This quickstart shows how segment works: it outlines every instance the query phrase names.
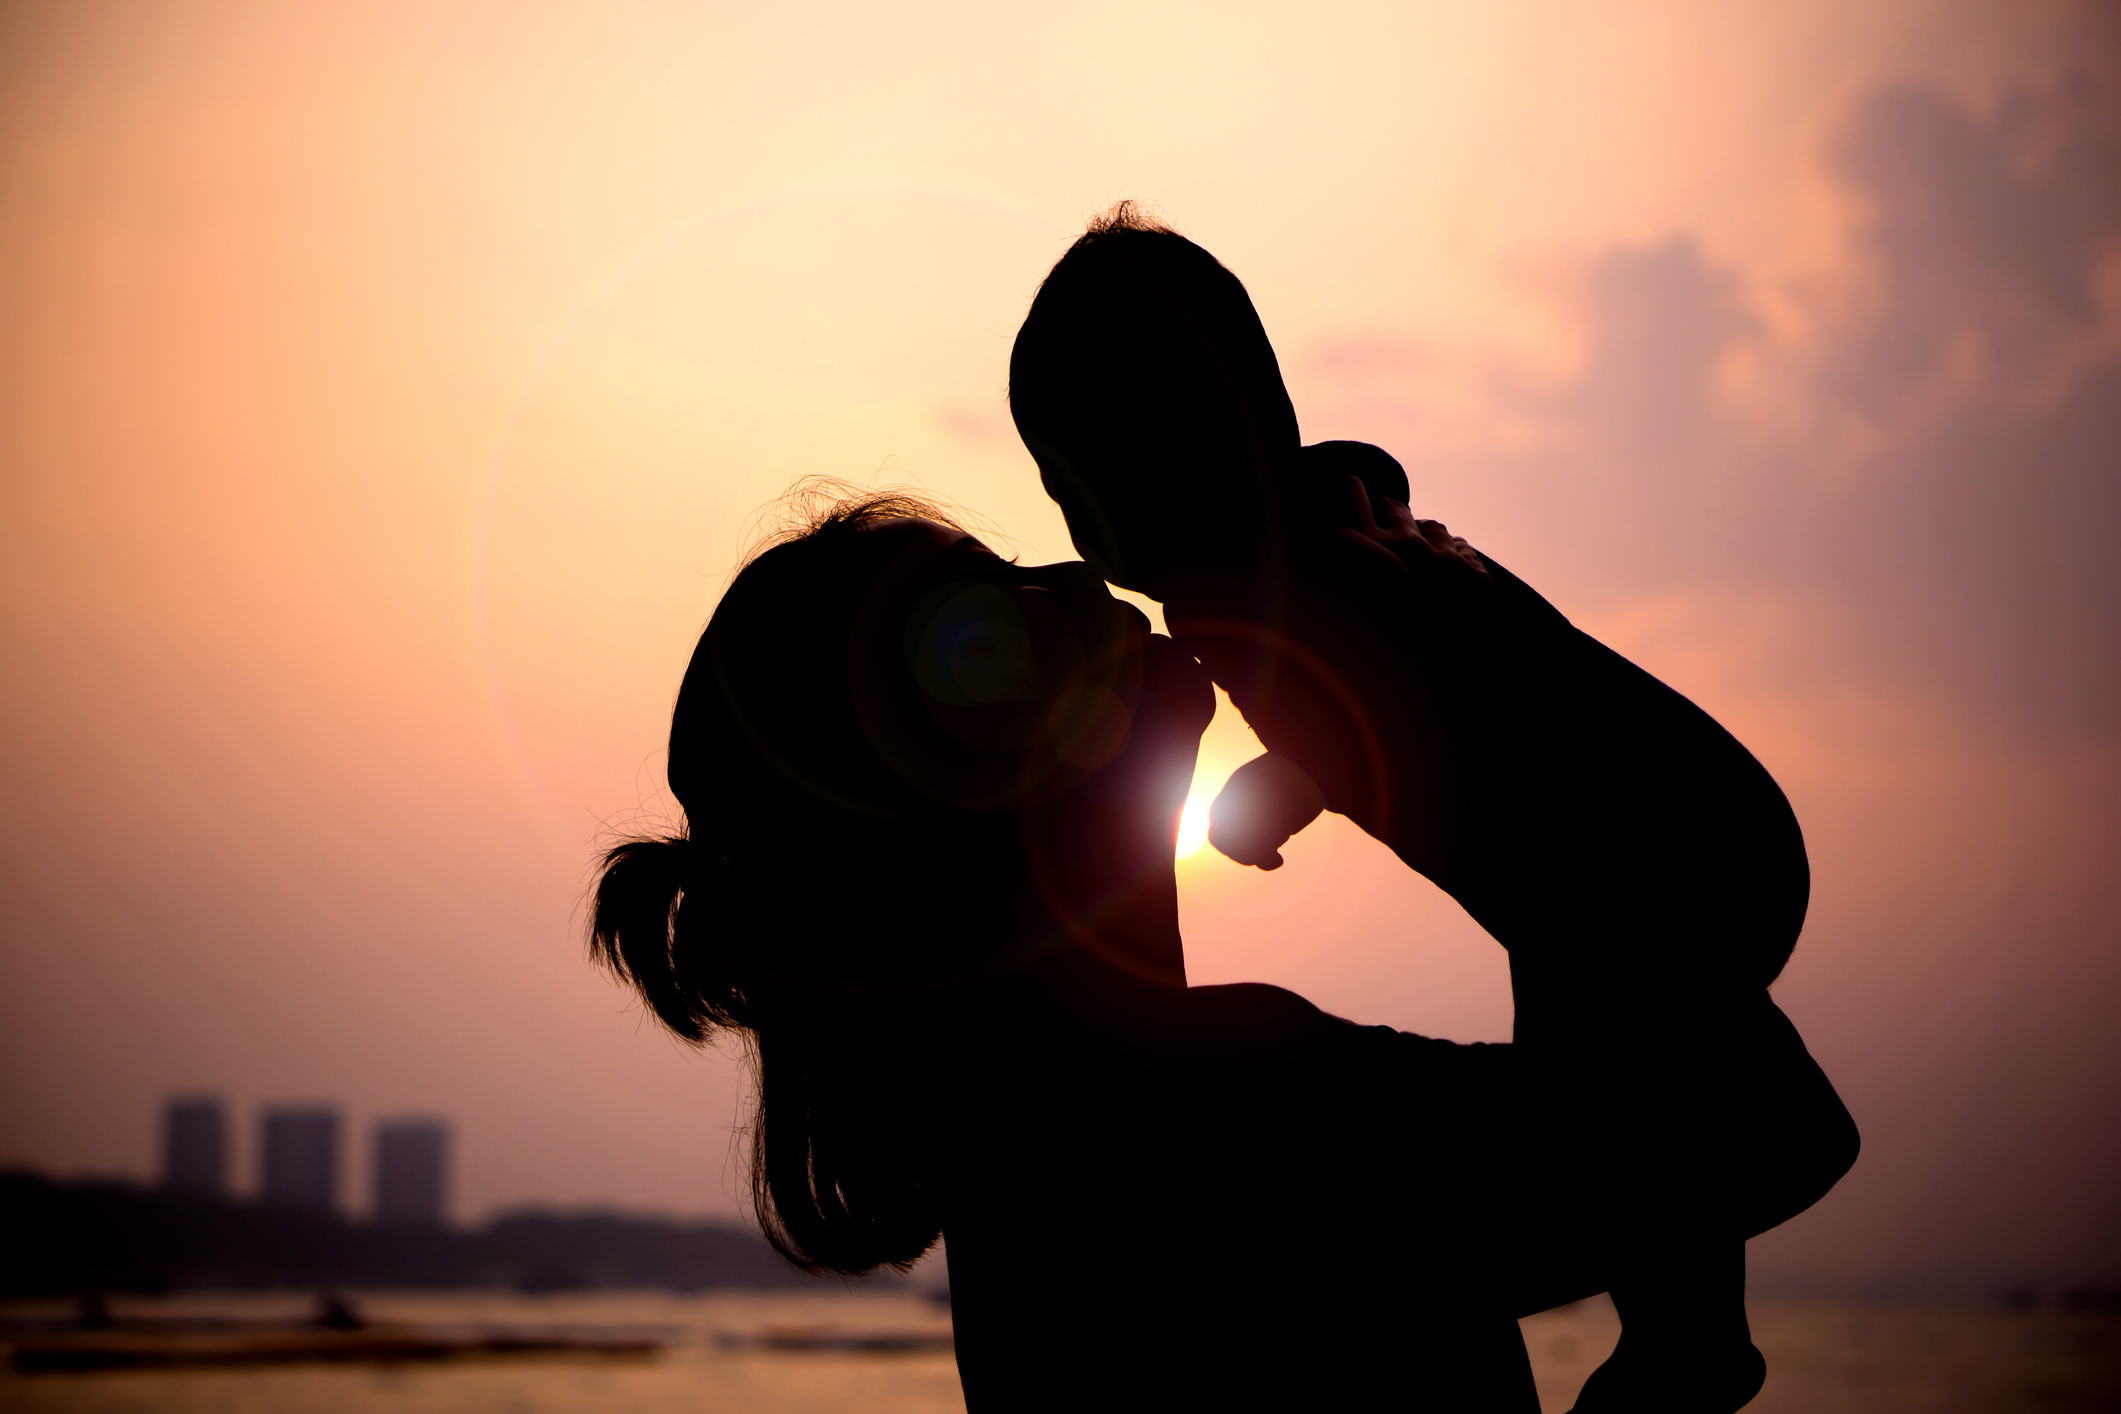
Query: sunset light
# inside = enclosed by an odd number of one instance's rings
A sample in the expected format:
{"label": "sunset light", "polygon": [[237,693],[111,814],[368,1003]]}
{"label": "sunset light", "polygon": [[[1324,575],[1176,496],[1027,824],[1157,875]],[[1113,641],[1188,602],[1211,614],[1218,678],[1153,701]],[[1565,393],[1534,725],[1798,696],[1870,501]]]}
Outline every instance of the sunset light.
{"label": "sunset light", "polygon": [[[952,957],[961,912],[1047,905],[1007,841],[974,858],[856,825],[821,834],[810,873],[783,857],[802,820],[858,798],[785,760],[807,803],[756,821],[703,786],[688,812],[669,788],[674,708],[704,627],[747,558],[804,520],[796,485],[918,492],[1026,571],[1082,558],[1010,403],[1014,342],[1056,260],[1123,197],[1226,264],[1257,308],[1303,444],[1358,440],[1398,461],[1412,502],[1507,573],[1459,585],[1432,664],[1281,674],[1227,660],[1171,838],[1182,756],[1158,757],[1115,840],[1157,867],[1097,928],[1148,918],[1189,987],[1274,986],[1347,1021],[1452,1043],[1511,1043],[1513,957],[1482,924],[1578,909],[1587,936],[1622,929],[1614,893],[1513,895],[1453,853],[1530,827],[1531,770],[1459,763],[1541,720],[1573,751],[1602,749],[1561,698],[1478,713],[1463,673],[1534,673],[1492,629],[1523,591],[1720,722],[1786,804],[1813,881],[1771,999],[1861,1124],[1862,1161],[1822,1203],[1747,1244],[1747,1280],[1775,1300],[1936,1299],[2092,1328],[2121,1295],[2121,870],[2121,477],[2121,7],[2106,0],[1229,5],[737,5],[724,0],[444,4],[165,0],[0,8],[0,914],[0,1211],[19,1174],[116,1176],[159,1205],[169,1101],[219,1134],[229,1214],[263,1195],[264,1113],[298,1102],[337,1106],[335,1225],[368,1223],[377,1124],[447,1117],[449,1242],[506,1213],[615,1211],[753,1224],[746,1162],[755,1057],[736,1030],[681,1051],[636,996],[585,964],[586,887],[616,841],[651,836],[701,918],[736,909],[746,942],[861,963],[890,941]],[[952,712],[1031,702],[1052,683],[1099,697],[1056,788],[1124,759],[1110,792],[1191,712],[1158,654],[1221,652],[1183,587],[1119,556],[1104,567],[1172,598],[1114,587],[1168,641],[1077,668],[994,616],[1037,596],[989,565],[937,599],[907,646]],[[956,820],[958,780],[819,715],[909,820]],[[1393,614],[1437,587],[1318,522],[1275,597],[1344,562]],[[964,999],[941,986],[842,1008],[896,1046]],[[1090,1176],[1132,1169],[1089,1102],[1049,1147]],[[787,651],[836,693],[843,621],[795,606]],[[1277,1120],[1231,1154],[1267,1165],[1359,1126]],[[1338,804],[1275,844],[1287,784],[1230,688],[1292,771]],[[1343,691],[1353,746],[1275,724]],[[1136,1339],[1118,1304],[1068,1316],[1106,1345]],[[1305,646],[1277,619],[1255,624],[1262,663]],[[1116,1239],[1052,1266],[1155,1262]],[[1264,869],[1208,847],[1210,805],[1240,770],[1219,838]],[[1898,1407],[1876,1392],[1799,1400],[1776,1407]],[[1601,829],[1592,796],[1539,839]],[[1048,1183],[1056,1221],[1100,1234],[1089,1213]],[[1547,1318],[1617,1333],[1609,1303]],[[1382,1146],[1432,1143],[1420,1105]],[[1353,1080],[1318,1103],[1346,1117],[1371,1090]],[[1253,1236],[1303,1225],[1262,1197]],[[1587,1208],[1562,1163],[1555,1211]],[[888,666],[896,622],[858,646]],[[1356,1235],[1421,1231],[1394,1210]],[[992,741],[1060,722],[1022,711]]]}
{"label": "sunset light", "polygon": [[1196,794],[1188,796],[1181,815],[1176,842],[1176,855],[1182,859],[1197,852],[1207,843],[1209,820],[1209,802]]}

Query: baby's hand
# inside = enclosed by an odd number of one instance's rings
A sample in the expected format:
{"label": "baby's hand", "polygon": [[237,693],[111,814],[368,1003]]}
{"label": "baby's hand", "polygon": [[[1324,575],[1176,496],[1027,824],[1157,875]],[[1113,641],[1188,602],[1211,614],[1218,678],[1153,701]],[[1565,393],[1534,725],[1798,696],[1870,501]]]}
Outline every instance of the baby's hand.
{"label": "baby's hand", "polygon": [[1283,864],[1278,848],[1324,810],[1325,799],[1309,775],[1289,759],[1268,752],[1238,768],[1210,807],[1208,839],[1220,852],[1237,862],[1272,871]]}

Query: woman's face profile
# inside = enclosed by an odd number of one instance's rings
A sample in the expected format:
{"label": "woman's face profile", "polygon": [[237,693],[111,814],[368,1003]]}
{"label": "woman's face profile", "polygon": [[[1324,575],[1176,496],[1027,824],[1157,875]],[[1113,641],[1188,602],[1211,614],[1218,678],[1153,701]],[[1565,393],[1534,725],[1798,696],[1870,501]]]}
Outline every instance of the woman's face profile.
{"label": "woman's face profile", "polygon": [[863,729],[884,759],[907,780],[934,798],[976,809],[1016,809],[1064,793],[1119,757],[1130,742],[1141,695],[1149,624],[1137,609],[1113,598],[1098,573],[1081,561],[1029,567],[1003,560],[970,535],[933,521],[911,520],[881,524],[863,533],[901,536],[905,541],[873,582],[856,617],[849,676]]}

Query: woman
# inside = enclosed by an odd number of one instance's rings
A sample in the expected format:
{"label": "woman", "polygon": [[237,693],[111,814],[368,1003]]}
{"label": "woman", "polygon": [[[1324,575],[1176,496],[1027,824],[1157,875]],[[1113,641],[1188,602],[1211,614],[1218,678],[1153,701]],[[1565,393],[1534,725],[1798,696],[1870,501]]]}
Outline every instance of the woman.
{"label": "woman", "polygon": [[[756,1051],[753,1196],[768,1237],[799,1266],[849,1273],[912,1262],[946,1235],[960,1366],[969,1409],[1326,1407],[1390,1400],[1422,1409],[1537,1410],[1517,1316],[1606,1289],[1632,1229],[1619,1189],[1661,1181],[1667,1156],[1619,1132],[1579,1133],[1553,1158],[1551,1095],[1511,1046],[1452,1045],[1331,1018],[1288,991],[1256,985],[1187,989],[1177,915],[1172,836],[1213,698],[1203,669],[1077,563],[1027,568],[998,559],[929,506],[885,497],[832,507],[743,568],[695,650],[674,714],[668,775],[687,829],[612,849],[596,894],[594,947],[682,1038],[734,1031]],[[1816,1199],[1823,1163],[1766,1165],[1727,1184],[1733,1219],[1754,1232]]]}

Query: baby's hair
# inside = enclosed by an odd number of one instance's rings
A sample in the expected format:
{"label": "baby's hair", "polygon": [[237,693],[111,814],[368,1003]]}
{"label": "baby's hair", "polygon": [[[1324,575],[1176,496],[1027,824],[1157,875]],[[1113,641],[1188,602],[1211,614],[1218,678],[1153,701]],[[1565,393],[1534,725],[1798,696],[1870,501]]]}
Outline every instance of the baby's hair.
{"label": "baby's hair", "polygon": [[1087,223],[1085,234],[1092,236],[1104,236],[1121,231],[1148,233],[1170,236],[1181,235],[1174,228],[1145,214],[1138,203],[1131,199],[1122,199]]}
{"label": "baby's hair", "polygon": [[1269,538],[1283,482],[1295,475],[1299,441],[1296,420],[1269,340],[1242,282],[1203,248],[1124,200],[1098,217],[1061,257],[1040,287],[1011,351],[1011,413],[1083,556],[1116,583],[1140,590],[1158,566],[1210,544],[1226,548]]}

